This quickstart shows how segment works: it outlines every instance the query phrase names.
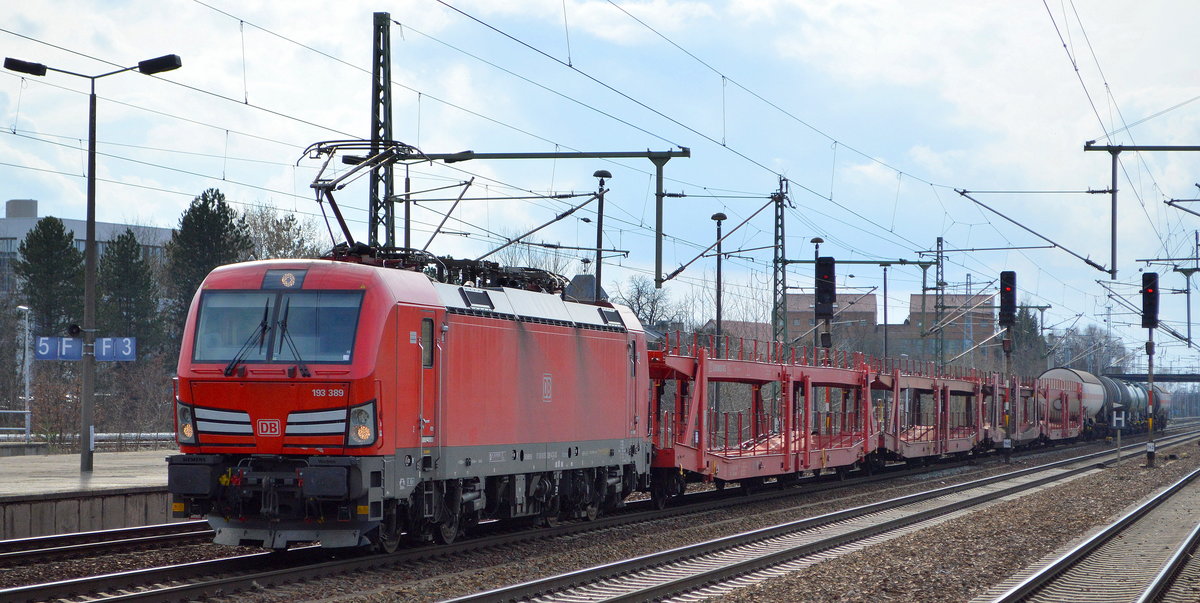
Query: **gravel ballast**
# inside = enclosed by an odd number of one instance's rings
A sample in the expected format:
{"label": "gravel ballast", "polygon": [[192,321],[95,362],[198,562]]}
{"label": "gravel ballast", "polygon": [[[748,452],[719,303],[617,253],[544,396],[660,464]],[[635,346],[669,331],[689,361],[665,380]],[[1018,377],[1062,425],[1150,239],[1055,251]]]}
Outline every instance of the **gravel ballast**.
{"label": "gravel ballast", "polygon": [[[1127,456],[1120,466],[1072,480],[1069,484],[1037,491],[841,557],[722,597],[723,601],[967,601],[1044,556],[1080,538],[1119,515],[1122,511],[1200,465],[1200,456],[1176,449],[1160,449],[1156,469],[1143,469],[1144,455]],[[757,504],[725,511],[612,530],[471,556],[469,560],[447,559],[440,563],[381,571],[239,595],[237,601],[435,601],[592,566],[924,490],[1018,469],[1081,453],[1075,449],[964,473],[952,472],[937,480],[910,478],[888,485],[866,484],[852,491],[809,495],[803,498]],[[1180,455],[1177,460],[1167,460],[1170,452]]]}

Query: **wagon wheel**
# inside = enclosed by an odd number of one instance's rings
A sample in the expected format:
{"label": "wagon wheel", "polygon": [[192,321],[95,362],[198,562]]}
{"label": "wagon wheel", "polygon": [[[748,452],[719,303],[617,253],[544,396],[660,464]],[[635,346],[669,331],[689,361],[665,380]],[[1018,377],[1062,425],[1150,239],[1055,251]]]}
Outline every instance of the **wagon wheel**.
{"label": "wagon wheel", "polygon": [[604,490],[594,487],[593,490],[592,495],[584,509],[585,518],[589,521],[593,521],[599,516],[604,496]]}
{"label": "wagon wheel", "polygon": [[728,483],[724,480],[720,479],[714,479],[714,486],[715,490],[719,491],[723,491]]}
{"label": "wagon wheel", "polygon": [[666,507],[670,497],[664,484],[658,480],[652,480],[651,491],[651,499],[652,505],[655,510],[662,510]]}

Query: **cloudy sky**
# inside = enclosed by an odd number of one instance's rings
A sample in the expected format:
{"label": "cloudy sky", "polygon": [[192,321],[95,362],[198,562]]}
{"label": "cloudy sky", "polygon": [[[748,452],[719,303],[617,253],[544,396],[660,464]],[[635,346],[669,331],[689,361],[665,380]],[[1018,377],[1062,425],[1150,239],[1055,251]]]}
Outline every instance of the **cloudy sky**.
{"label": "cloudy sky", "polygon": [[[766,315],[771,275],[772,211],[756,213],[787,178],[786,256],[811,259],[811,238],[824,238],[820,253],[848,261],[925,260],[941,238],[948,253],[944,274],[951,294],[991,286],[1001,270],[1017,270],[1022,301],[1047,306],[1047,326],[1104,325],[1111,305],[1111,327],[1133,347],[1146,338],[1135,316],[1109,292],[1139,307],[1137,291],[1146,259],[1194,258],[1200,218],[1166,205],[1168,199],[1200,199],[1200,157],[1188,152],[1122,153],[1119,168],[1117,280],[1075,256],[1111,269],[1109,195],[1084,193],[1110,187],[1110,154],[1084,151],[1084,144],[1200,145],[1200,76],[1194,32],[1200,5],[1190,1],[904,1],[733,0],[728,2],[599,0],[299,2],[33,0],[0,8],[0,41],[5,55],[93,76],[171,52],[182,56],[183,68],[154,77],[128,72],[99,80],[99,220],[170,227],[199,192],[215,186],[240,207],[263,204],[317,218],[322,213],[309,187],[320,164],[302,154],[311,142],[369,137],[372,14],[390,12],[395,138],[429,153],[671,150],[687,146],[693,155],[666,163],[667,204],[664,272],[691,261],[714,241],[713,212],[728,214],[728,249],[729,308],[747,318]],[[634,275],[653,277],[654,175],[648,159],[416,163],[407,168],[415,192],[475,181],[430,250],[438,254],[477,258],[508,237],[549,221],[584,198],[548,199],[544,195],[594,192],[596,169],[611,171],[605,210],[605,247],[630,254],[605,260],[604,282],[611,289]],[[4,199],[35,198],[43,215],[84,218],[88,80],[59,73],[30,77],[0,72],[0,182]],[[530,237],[534,241],[584,247],[595,246],[595,203]],[[461,187],[421,194],[411,240],[423,247]],[[669,286],[675,300],[704,295],[713,285],[712,257],[691,263]],[[889,270],[889,308],[894,323],[921,284],[919,269]],[[366,237],[366,184],[360,179],[336,195],[357,237]],[[882,270],[862,264],[839,268],[839,284],[848,293],[882,286]],[[1196,353],[1161,333],[1158,361],[1194,369]],[[1187,330],[1184,294],[1165,296],[1162,318],[1181,334]],[[1153,264],[1168,290],[1186,286],[1178,262]],[[790,267],[789,285],[810,286],[811,265]],[[583,251],[564,250],[570,273],[582,267]],[[1018,223],[1020,227],[955,192],[962,190]],[[992,249],[1047,246],[1046,238],[1060,249]]]}

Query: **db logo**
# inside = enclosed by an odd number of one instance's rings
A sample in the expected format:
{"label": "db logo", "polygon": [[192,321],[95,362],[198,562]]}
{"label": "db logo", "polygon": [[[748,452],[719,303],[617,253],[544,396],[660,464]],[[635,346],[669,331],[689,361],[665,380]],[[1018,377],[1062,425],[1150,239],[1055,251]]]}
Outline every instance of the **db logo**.
{"label": "db logo", "polygon": [[281,422],[277,419],[260,419],[256,421],[256,427],[257,435],[268,437],[277,437],[281,435]]}

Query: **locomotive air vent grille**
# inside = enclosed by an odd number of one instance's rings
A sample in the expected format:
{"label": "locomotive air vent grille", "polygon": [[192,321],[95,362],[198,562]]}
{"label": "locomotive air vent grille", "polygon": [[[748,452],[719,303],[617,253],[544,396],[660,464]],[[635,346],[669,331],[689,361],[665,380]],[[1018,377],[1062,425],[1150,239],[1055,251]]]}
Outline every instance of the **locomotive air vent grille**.
{"label": "locomotive air vent grille", "polygon": [[230,411],[210,409],[199,407],[195,408],[196,428],[199,433],[227,435],[253,435],[249,415],[244,411]]}
{"label": "locomotive air vent grille", "polygon": [[289,414],[285,434],[292,436],[341,435],[345,433],[348,414],[347,409],[334,409],[332,410],[293,412]]}

